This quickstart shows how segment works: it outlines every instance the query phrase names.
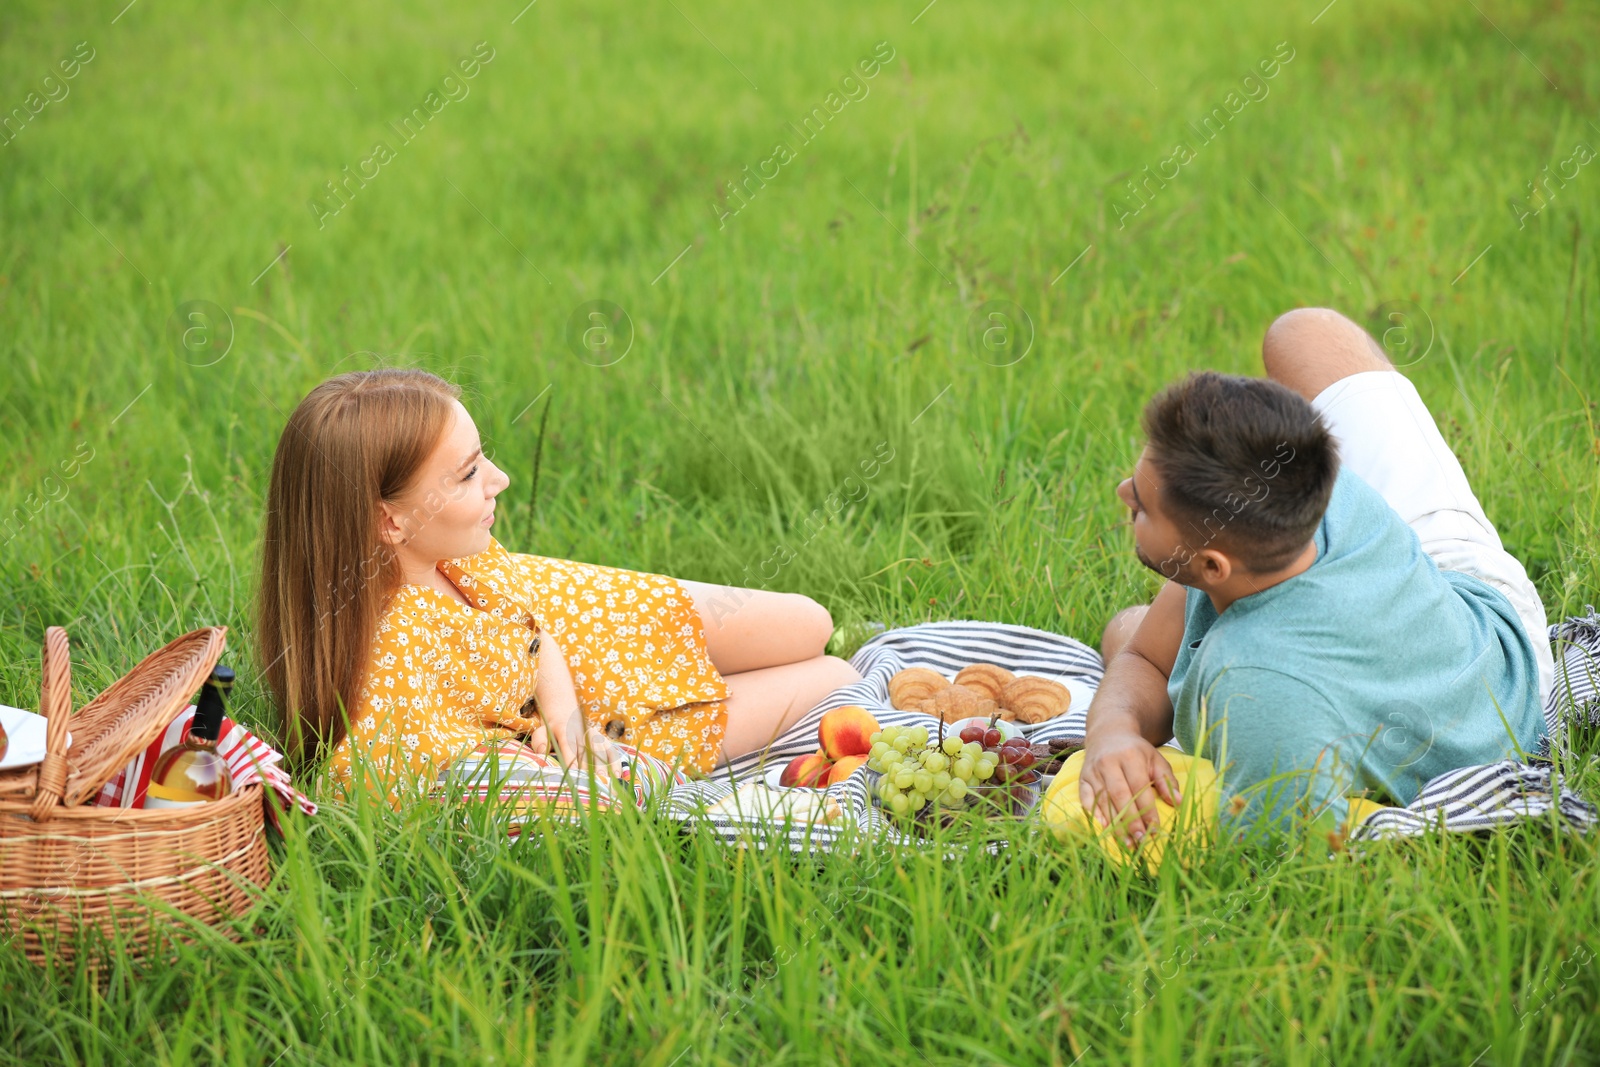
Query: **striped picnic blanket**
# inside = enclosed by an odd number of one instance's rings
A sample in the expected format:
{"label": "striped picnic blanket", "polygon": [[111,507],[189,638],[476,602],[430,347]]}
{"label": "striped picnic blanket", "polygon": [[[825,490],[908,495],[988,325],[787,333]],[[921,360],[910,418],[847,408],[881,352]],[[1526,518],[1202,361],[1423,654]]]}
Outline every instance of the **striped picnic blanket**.
{"label": "striped picnic blanket", "polygon": [[621,771],[616,777],[602,767],[567,768],[554,755],[538,754],[517,740],[483,741],[474,750],[452,759],[426,792],[431,799],[453,803],[463,801],[498,802],[508,818],[508,835],[515,838],[530,819],[549,814],[576,818],[585,812],[608,810],[621,804],[647,808],[653,797],[690,782],[688,775],[655,757],[621,744],[615,746]]}
{"label": "striped picnic blanket", "polygon": [[1545,718],[1552,737],[1559,740],[1573,727],[1600,729],[1600,616],[1591,605],[1586,605],[1587,615],[1572,617],[1550,628],[1550,636],[1556,661],[1556,683],[1545,708]]}
{"label": "striped picnic blanket", "polygon": [[[1097,687],[1104,668],[1096,651],[1071,638],[1022,626],[980,621],[955,621],[924,624],[886,632],[864,645],[851,661],[864,678],[829,695],[765,751],[733,762],[710,777],[671,789],[668,815],[737,843],[822,853],[863,833],[905,843],[921,842],[897,831],[869,800],[866,775],[860,772],[830,789],[855,825],[784,826],[753,816],[709,814],[705,809],[733,793],[737,784],[817,749],[817,724],[828,709],[853,704],[864,706],[883,724],[925,725],[935,732],[939,724],[934,717],[892,709],[888,699],[888,679],[907,667],[929,667],[949,676],[973,662],[995,663],[1010,670],[1054,677],[1083,695]],[[1549,764],[1504,762],[1455,770],[1428,782],[1411,806],[1384,809],[1357,828],[1353,841],[1419,834],[1441,827],[1453,831],[1478,830],[1559,813],[1561,826],[1583,832],[1600,822],[1594,808],[1554,779]],[[1574,683],[1587,677],[1591,702],[1595,694],[1594,655],[1600,651],[1600,619],[1592,618],[1585,624],[1551,627],[1552,640],[1563,639],[1569,650],[1564,664]],[[1040,742],[1060,738],[1082,742],[1088,702],[1076,696],[1068,713],[1034,728],[1029,737]],[[1559,725],[1568,702],[1553,701],[1546,718]]]}

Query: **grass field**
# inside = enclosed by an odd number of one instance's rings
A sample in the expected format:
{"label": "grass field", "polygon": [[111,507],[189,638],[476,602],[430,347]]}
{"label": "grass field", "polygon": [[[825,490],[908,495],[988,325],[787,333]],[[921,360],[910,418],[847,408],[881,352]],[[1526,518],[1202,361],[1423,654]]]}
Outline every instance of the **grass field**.
{"label": "grass field", "polygon": [[[1325,303],[1375,325],[1433,409],[1507,544],[1527,563],[1554,618],[1600,599],[1598,162],[1600,12],[1586,3],[1429,0],[1206,4],[826,4],[767,11],[722,0],[464,5],[114,1],[83,6],[7,3],[0,26],[0,407],[7,461],[0,475],[0,702],[36,707],[43,628],[70,628],[80,702],[170,637],[204,624],[228,624],[244,719],[271,726],[249,643],[265,475],[287,411],[330,372],[382,364],[424,365],[459,381],[497,462],[512,475],[495,533],[512,549],[815,595],[841,619],[1001,618],[1094,640],[1114,609],[1152,594],[1111,490],[1138,453],[1137,413],[1155,388],[1194,367],[1258,374],[1260,335],[1277,311]],[[817,863],[727,850],[630,815],[500,846],[493,827],[455,813],[329,806],[282,842],[275,884],[238,945],[208,939],[161,966],[113,965],[108,985],[0,955],[0,1058],[23,1063],[1051,1063],[1539,1064],[1600,1062],[1600,855],[1545,828],[1380,848],[1357,860],[1316,850],[1228,850],[1149,879],[1021,836],[1007,857],[958,861],[876,852]],[[884,441],[895,456],[836,517],[807,522]]]}

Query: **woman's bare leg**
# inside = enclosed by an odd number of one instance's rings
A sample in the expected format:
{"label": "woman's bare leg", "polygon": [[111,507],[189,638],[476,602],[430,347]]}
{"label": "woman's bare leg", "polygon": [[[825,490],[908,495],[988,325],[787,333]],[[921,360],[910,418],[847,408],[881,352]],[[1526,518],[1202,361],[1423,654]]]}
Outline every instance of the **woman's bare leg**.
{"label": "woman's bare leg", "polygon": [[803,662],[821,657],[834,628],[828,611],[811,598],[802,595],[741,588],[680,580],[680,584],[689,592],[701,617],[710,658],[720,673],[727,676],[770,667]]}
{"label": "woman's bare leg", "polygon": [[847,661],[823,654],[834,627],[830,614],[819,603],[805,596],[679,580],[700,613],[711,660],[729,686],[728,721],[720,764],[766,747],[831,691],[862,678]]}
{"label": "woman's bare leg", "polygon": [[836,657],[818,656],[808,660],[752,670],[724,676],[729,688],[727,727],[718,765],[767,747],[828,694],[843,686],[860,680],[861,676],[849,663]]}

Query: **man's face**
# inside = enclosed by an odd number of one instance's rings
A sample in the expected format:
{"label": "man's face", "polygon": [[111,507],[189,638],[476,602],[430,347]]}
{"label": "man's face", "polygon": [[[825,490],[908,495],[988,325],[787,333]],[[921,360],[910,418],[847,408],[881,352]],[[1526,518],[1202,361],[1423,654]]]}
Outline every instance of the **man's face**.
{"label": "man's face", "polygon": [[1168,579],[1184,585],[1192,585],[1190,564],[1198,548],[1188,543],[1176,523],[1162,511],[1163,487],[1159,470],[1150,460],[1147,448],[1136,462],[1132,476],[1121,482],[1117,488],[1118,497],[1130,508],[1136,556],[1147,567]]}

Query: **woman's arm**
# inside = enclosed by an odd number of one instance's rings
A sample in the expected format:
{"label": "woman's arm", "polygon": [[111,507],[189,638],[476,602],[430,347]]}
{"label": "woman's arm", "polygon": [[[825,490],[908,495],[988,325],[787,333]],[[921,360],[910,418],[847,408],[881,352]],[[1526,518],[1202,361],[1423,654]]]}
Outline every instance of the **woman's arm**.
{"label": "woman's arm", "polygon": [[568,666],[559,646],[548,633],[539,633],[540,651],[535,689],[536,706],[542,722],[546,751],[552,742],[563,763],[571,766],[577,756],[577,746],[583,732],[583,719]]}
{"label": "woman's arm", "polygon": [[[559,646],[548,633],[540,633],[540,657],[535,688],[535,697],[544,735],[543,749],[547,751],[552,740],[563,765],[570,767],[584,767],[592,752],[595,762],[609,764],[615,772],[620,772],[619,756],[604,734],[587,724],[578,703],[569,668]],[[540,749],[539,739],[536,733],[533,748]]]}

